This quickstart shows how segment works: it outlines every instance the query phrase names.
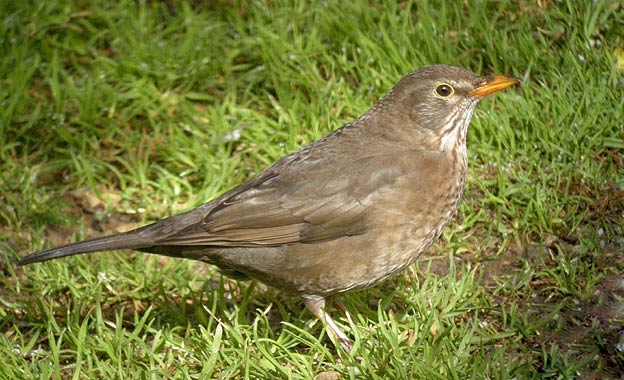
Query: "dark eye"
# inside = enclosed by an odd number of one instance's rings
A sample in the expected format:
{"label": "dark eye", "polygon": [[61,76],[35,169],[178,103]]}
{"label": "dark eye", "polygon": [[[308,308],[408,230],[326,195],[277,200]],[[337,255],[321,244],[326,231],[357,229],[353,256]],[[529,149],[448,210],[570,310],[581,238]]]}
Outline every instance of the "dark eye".
{"label": "dark eye", "polygon": [[435,89],[435,93],[439,96],[444,98],[448,97],[454,93],[454,90],[452,86],[448,84],[444,83],[443,84],[439,84]]}

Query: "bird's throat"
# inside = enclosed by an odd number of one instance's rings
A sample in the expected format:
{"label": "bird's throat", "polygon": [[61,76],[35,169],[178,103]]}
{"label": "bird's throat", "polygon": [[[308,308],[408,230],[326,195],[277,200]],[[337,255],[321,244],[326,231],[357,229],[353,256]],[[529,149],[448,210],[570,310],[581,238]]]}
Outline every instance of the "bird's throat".
{"label": "bird's throat", "polygon": [[442,131],[439,148],[441,151],[452,152],[456,151],[465,156],[466,154],[466,138],[467,132],[476,104],[474,103],[465,108],[450,114],[445,124],[449,126]]}

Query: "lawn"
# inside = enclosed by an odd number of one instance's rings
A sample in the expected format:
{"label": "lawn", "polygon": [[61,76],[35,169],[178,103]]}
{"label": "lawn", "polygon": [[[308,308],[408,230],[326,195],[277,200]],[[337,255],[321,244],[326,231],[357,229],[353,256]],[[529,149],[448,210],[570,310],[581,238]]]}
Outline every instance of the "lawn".
{"label": "lawn", "polygon": [[[0,379],[440,379],[621,379],[624,375],[624,5],[615,1],[314,2],[298,1],[61,1],[5,1],[0,3],[0,283]],[[335,348],[322,325],[304,308],[301,300],[258,283],[232,281],[207,264],[124,251],[78,256],[16,268],[18,258],[41,248],[130,229],[200,205],[254,175],[280,157],[359,117],[406,73],[432,63],[458,64],[481,74],[511,74],[521,79],[521,85],[489,97],[479,105],[468,134],[468,179],[461,208],[440,239],[412,268],[373,288],[341,296],[354,320],[332,313],[355,343],[351,355]]]}

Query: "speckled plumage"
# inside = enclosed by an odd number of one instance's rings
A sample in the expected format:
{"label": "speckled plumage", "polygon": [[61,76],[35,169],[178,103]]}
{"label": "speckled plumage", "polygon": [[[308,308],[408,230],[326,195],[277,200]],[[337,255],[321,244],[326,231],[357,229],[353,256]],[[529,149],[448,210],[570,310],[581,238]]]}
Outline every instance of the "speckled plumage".
{"label": "speckled plumage", "polygon": [[479,77],[464,68],[444,65],[435,65],[420,69],[403,78],[388,94],[360,118],[278,161],[252,179],[200,207],[127,233],[80,242],[35,253],[22,259],[20,265],[76,254],[117,249],[128,249],[199,260],[216,265],[229,276],[253,278],[290,293],[302,295],[315,315],[328,321],[331,330],[348,349],[348,339],[322,311],[324,297],[374,285],[409,265],[438,237],[456,209],[463,190],[466,168],[466,134],[474,109],[482,96],[516,83],[516,79],[505,77]]}

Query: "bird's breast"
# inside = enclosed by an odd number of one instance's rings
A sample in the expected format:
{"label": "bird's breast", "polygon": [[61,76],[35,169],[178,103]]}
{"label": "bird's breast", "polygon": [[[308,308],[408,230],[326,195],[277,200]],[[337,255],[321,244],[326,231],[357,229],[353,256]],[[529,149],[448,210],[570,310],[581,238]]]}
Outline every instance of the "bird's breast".
{"label": "bird's breast", "polygon": [[455,213],[462,195],[465,182],[466,161],[465,154],[457,153],[432,155],[433,159],[426,160],[414,166],[414,170],[400,177],[390,191],[382,195],[385,199],[378,199],[373,204],[381,205],[371,215],[370,225],[376,226],[374,233],[378,236],[379,245],[375,248],[380,251],[376,257],[376,265],[385,268],[393,273],[410,264],[439,237],[443,229]]}

